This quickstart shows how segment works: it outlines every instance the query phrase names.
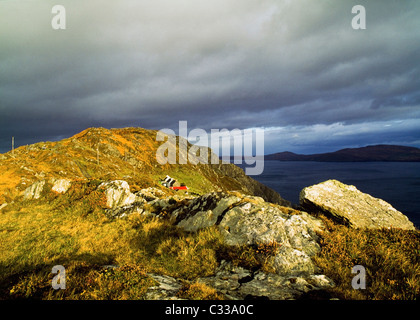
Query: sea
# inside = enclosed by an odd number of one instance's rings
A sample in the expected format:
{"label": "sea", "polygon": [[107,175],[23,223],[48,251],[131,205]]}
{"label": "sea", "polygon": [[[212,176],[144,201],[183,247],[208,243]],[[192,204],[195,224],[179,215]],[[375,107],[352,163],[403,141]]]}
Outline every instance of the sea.
{"label": "sea", "polygon": [[263,174],[251,177],[278,192],[283,198],[295,204],[299,204],[299,193],[304,188],[331,179],[335,179],[347,184],[356,186],[358,190],[384,200],[392,205],[396,209],[404,213],[417,228],[420,229],[420,162],[323,162],[301,161],[265,161]]}

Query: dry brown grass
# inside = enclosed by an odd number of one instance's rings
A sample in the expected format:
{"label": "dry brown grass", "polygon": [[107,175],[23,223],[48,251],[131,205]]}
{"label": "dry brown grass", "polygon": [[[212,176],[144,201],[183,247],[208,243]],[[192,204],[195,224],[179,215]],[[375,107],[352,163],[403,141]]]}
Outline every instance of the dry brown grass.
{"label": "dry brown grass", "polygon": [[180,290],[177,295],[181,298],[183,299],[196,300],[223,300],[223,296],[217,293],[217,291],[213,288],[207,286],[207,285],[200,283],[194,282],[196,283],[189,284],[185,284]]}
{"label": "dry brown grass", "polygon": [[[420,231],[410,231],[397,229],[363,230],[350,228],[335,224],[331,221],[323,218],[328,228],[328,232],[324,232],[321,236],[321,252],[316,256],[315,261],[325,274],[333,279],[337,285],[331,292],[342,299],[404,300],[411,299],[418,299],[420,295]],[[366,290],[356,290],[352,288],[351,283],[354,276],[351,272],[354,265],[363,265],[366,270]]]}
{"label": "dry brown grass", "polygon": [[[11,205],[0,213],[0,299],[25,298],[60,299],[141,299],[148,286],[152,286],[152,280],[146,276],[146,272],[153,272],[191,280],[197,277],[212,275],[218,264],[216,252],[222,241],[220,234],[214,229],[208,229],[192,234],[185,233],[162,219],[145,217],[135,213],[124,219],[108,220],[99,207],[92,211],[83,198],[78,201],[73,201],[71,207],[64,206],[59,196],[48,204],[39,201],[29,202],[23,207]],[[51,267],[58,264],[65,266],[69,279],[66,290],[58,294],[51,287]],[[120,266],[116,270],[105,272],[102,267],[109,264]]]}

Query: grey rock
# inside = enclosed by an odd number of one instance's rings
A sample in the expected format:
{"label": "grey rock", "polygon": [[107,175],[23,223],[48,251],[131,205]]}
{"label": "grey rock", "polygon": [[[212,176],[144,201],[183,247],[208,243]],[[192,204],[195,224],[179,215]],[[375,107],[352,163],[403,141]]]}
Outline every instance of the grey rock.
{"label": "grey rock", "polygon": [[270,259],[270,263],[272,267],[273,267],[277,274],[284,275],[293,275],[308,274],[312,274],[318,270],[312,261],[310,256],[306,254],[304,250],[299,250],[288,245],[282,245],[279,249],[276,255]]}
{"label": "grey rock", "polygon": [[150,300],[182,300],[176,295],[183,285],[181,281],[169,276],[164,275],[160,275],[152,273],[148,273],[147,275],[155,280],[158,284],[154,286],[148,288],[145,295],[145,299]]}
{"label": "grey rock", "polygon": [[136,201],[136,197],[130,190],[129,186],[127,182],[122,180],[114,180],[116,181],[105,182],[99,185],[98,190],[103,190],[106,196],[107,202],[107,208],[113,208],[130,205]]}
{"label": "grey rock", "polygon": [[210,202],[210,197],[205,198],[202,203],[198,202],[194,202],[189,206],[192,207],[192,211],[199,211],[192,215],[190,211],[190,216],[183,220],[181,220],[177,225],[187,231],[192,232],[214,225],[218,222],[219,217],[228,209],[234,204],[239,202],[240,198],[233,196],[222,198],[223,199],[216,198],[217,200],[212,199]]}
{"label": "grey rock", "polygon": [[229,299],[236,300],[242,300],[248,298],[265,298],[275,300],[296,299],[300,297],[305,293],[312,291],[321,290],[330,288],[334,285],[333,281],[324,275],[310,275],[302,276],[282,275],[266,273],[259,271],[254,273],[243,268],[235,266],[230,262],[222,261],[220,265],[217,269],[214,276],[202,278],[199,278],[197,281],[212,287]]}
{"label": "grey rock", "polygon": [[398,228],[410,230],[415,230],[413,223],[403,214],[394,208],[388,203],[382,200],[360,191],[354,186],[344,184],[336,180],[329,180],[322,183],[309,187],[303,189],[300,194],[300,205],[305,209],[319,211],[346,225],[356,228]]}
{"label": "grey rock", "polygon": [[135,213],[147,215],[151,215],[155,216],[156,215],[150,213],[150,212],[144,210],[143,206],[144,202],[138,201],[137,201],[132,204],[131,204],[124,206],[109,209],[105,210],[106,215],[110,218],[122,218],[131,214]]}
{"label": "grey rock", "polygon": [[302,213],[301,215],[293,215],[288,218],[284,223],[285,230],[291,247],[299,250],[304,252],[310,256],[315,255],[320,249],[318,242],[318,237],[316,233],[322,230],[322,222],[312,217],[306,213]]}
{"label": "grey rock", "polygon": [[214,172],[219,176],[224,176],[230,178],[232,182],[237,184],[237,190],[241,190],[241,192],[256,196],[260,196],[266,201],[273,203],[279,204],[285,206],[291,206],[290,202],[282,198],[280,194],[261,183],[244,174],[243,169],[233,164],[223,164],[218,164],[211,165]]}
{"label": "grey rock", "polygon": [[149,188],[142,189],[138,192],[136,194],[137,197],[140,197],[147,201],[151,201],[165,196],[165,193],[161,190],[153,187],[149,187]]}
{"label": "grey rock", "polygon": [[[270,243],[274,241],[281,245],[277,254],[269,260],[270,264],[279,275],[291,274],[295,275],[303,273],[309,274],[315,272],[316,268],[311,259],[320,249],[316,232],[323,229],[323,225],[321,221],[304,213],[297,215],[290,215],[282,211],[281,207],[264,202],[262,198],[248,197],[241,198],[221,193],[213,193],[201,197],[192,202],[185,210],[191,209],[177,225],[187,231],[194,231],[211,226],[217,225],[224,238],[225,243],[230,246],[251,245],[258,245],[262,243]],[[200,203],[201,207],[195,204]],[[203,206],[205,210],[200,210]]]}
{"label": "grey rock", "polygon": [[222,233],[225,237],[225,240],[228,245],[240,245],[245,244],[249,245],[261,243],[267,243],[272,241],[276,241],[283,244],[288,242],[287,236],[284,224],[286,222],[287,216],[278,210],[276,210],[267,206],[261,206],[248,203],[250,204],[245,204],[241,207],[238,206],[228,211],[220,222],[219,226]]}

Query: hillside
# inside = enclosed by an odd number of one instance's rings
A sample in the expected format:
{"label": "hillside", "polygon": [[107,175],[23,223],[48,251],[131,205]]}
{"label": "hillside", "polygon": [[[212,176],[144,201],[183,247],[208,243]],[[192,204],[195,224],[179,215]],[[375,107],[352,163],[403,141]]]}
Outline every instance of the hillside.
{"label": "hillside", "polygon": [[292,153],[293,152],[283,152],[267,155],[265,156],[265,160],[292,161],[308,161],[331,162],[365,162],[376,161],[399,162],[420,162],[420,149],[412,147],[389,145],[375,145],[373,146],[369,146],[358,148],[348,148],[329,153],[305,155]]}
{"label": "hillside", "polygon": [[[0,154],[0,205],[11,201],[33,183],[40,180],[67,179],[73,181],[101,180],[106,181],[120,179],[125,179],[135,191],[147,187],[161,187],[159,181],[167,175],[172,177],[187,185],[192,193],[200,194],[216,190],[222,191],[235,190],[259,196],[270,202],[288,204],[274,191],[245,175],[242,169],[231,164],[220,164],[210,165],[202,164],[194,165],[190,164],[180,165],[160,165],[156,159],[156,151],[163,142],[156,141],[156,131],[139,128],[109,129],[101,128],[89,128],[69,138],[55,142],[42,142],[17,148],[13,153]],[[179,156],[185,157],[182,151]]]}

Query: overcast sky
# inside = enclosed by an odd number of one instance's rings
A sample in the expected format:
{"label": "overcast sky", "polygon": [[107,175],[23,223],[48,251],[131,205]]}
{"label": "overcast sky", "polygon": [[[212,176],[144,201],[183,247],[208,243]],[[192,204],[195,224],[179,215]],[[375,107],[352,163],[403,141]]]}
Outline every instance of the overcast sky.
{"label": "overcast sky", "polygon": [[[30,1],[0,0],[0,153],[10,150],[11,136],[15,136],[17,146],[42,141],[63,139],[92,126],[115,127],[137,126],[152,129],[171,128],[177,130],[179,121],[187,120],[189,129],[230,129],[263,128],[265,132],[265,152],[270,153],[288,150],[300,153],[323,152],[372,144],[397,144],[420,147],[420,0],[379,0],[375,1],[323,0],[144,0],[101,1],[95,0]],[[366,30],[353,30],[351,24],[354,14],[350,11],[356,3],[366,7]],[[66,8],[66,30],[53,30],[51,9],[57,3]]]}

